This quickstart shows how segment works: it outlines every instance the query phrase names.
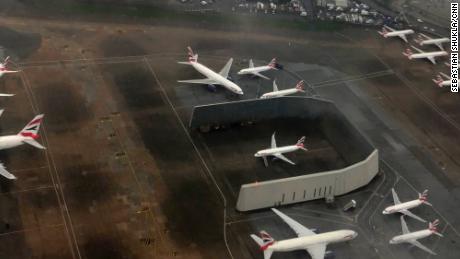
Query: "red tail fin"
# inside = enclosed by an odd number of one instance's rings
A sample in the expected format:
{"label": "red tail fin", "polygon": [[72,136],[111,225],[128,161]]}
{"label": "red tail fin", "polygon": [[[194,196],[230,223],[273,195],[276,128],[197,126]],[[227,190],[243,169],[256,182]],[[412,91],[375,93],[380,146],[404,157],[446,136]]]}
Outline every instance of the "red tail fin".
{"label": "red tail fin", "polygon": [[303,92],[304,92],[304,83],[306,83],[302,80],[298,82],[295,88],[300,91]]}
{"label": "red tail fin", "polygon": [[425,202],[427,200],[428,190],[424,190],[422,194],[419,193],[419,200]]}
{"label": "red tail fin", "polygon": [[187,47],[188,51],[188,58],[189,62],[195,62],[197,61],[198,55],[194,54],[194,53],[191,47],[189,46]]}
{"label": "red tail fin", "polygon": [[412,53],[411,49],[407,48],[405,52],[403,52],[403,55],[409,58],[409,59],[413,59],[410,57],[413,55],[413,51]]}
{"label": "red tail fin", "polygon": [[438,76],[434,79],[432,79],[433,82],[437,84],[438,87],[442,87],[443,77],[442,79],[441,75],[436,75]]}
{"label": "red tail fin", "polygon": [[306,138],[307,137],[303,136],[297,141],[296,146],[304,148],[302,147],[304,147],[304,143]]}
{"label": "red tail fin", "polygon": [[275,242],[274,238],[273,238],[265,231],[260,231],[259,235],[263,242],[264,243],[260,246],[261,250],[265,250],[271,245]]}
{"label": "red tail fin", "polygon": [[268,65],[268,66],[272,68],[276,68],[276,58],[273,58]]}
{"label": "red tail fin", "polygon": [[437,231],[437,227],[439,224],[439,220],[437,219],[435,220],[434,221],[429,223],[429,229],[432,231]]}
{"label": "red tail fin", "polygon": [[39,115],[38,115],[27,124],[18,134],[24,137],[30,137],[34,139],[36,139],[39,137],[38,132],[42,121],[44,116],[45,115],[41,114]]}
{"label": "red tail fin", "polygon": [[386,38],[388,33],[388,30],[384,27],[383,26],[382,31],[378,31],[378,33]]}

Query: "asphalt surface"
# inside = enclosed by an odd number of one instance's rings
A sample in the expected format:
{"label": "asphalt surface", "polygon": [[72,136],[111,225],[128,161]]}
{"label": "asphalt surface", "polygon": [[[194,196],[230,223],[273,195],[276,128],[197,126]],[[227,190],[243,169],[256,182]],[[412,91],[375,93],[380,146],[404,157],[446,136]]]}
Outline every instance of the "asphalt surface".
{"label": "asphalt surface", "polygon": [[[444,238],[432,237],[420,241],[438,253],[439,258],[457,258],[460,253],[459,241],[458,178],[450,167],[443,170],[438,162],[439,156],[433,155],[420,138],[420,128],[432,139],[450,141],[450,147],[434,141],[456,160],[455,131],[452,122],[440,113],[450,111],[455,116],[456,103],[449,101],[447,107],[440,99],[428,98],[446,92],[429,84],[431,67],[424,63],[408,63],[399,56],[401,47],[397,41],[385,45],[372,33],[352,29],[343,35],[330,33],[307,33],[301,37],[226,33],[203,30],[197,32],[177,28],[100,24],[41,22],[38,28],[29,27],[35,20],[2,18],[3,23],[29,46],[29,52],[17,53],[11,38],[0,42],[17,61],[23,73],[1,78],[0,90],[17,94],[3,102],[7,110],[2,117],[2,134],[16,133],[35,114],[43,112],[46,117],[40,140],[47,148],[45,152],[26,146],[0,152],[1,160],[19,179],[13,182],[0,178],[1,204],[0,258],[262,258],[260,251],[249,235],[264,229],[277,239],[293,237],[294,233],[269,210],[243,213],[236,212],[232,193],[240,182],[257,180],[267,169],[250,154],[268,145],[274,127],[279,132],[278,143],[290,143],[304,133],[312,138],[311,146],[328,151],[314,157],[291,154],[307,171],[343,166],[341,159],[313,127],[291,127],[296,123],[280,121],[257,125],[248,132],[233,129],[205,135],[187,130],[191,109],[194,105],[256,97],[271,89],[271,82],[259,79],[237,78],[247,95],[237,97],[220,88],[214,94],[202,86],[187,86],[176,83],[178,79],[200,78],[192,68],[175,63],[185,58],[185,46],[192,45],[206,64],[218,71],[232,55],[235,59],[233,73],[252,56],[259,65],[276,56],[287,71],[267,75],[278,78],[280,85],[292,86],[300,77],[310,84],[308,94],[334,100],[338,107],[379,150],[381,158],[381,172],[368,186],[340,197],[332,205],[318,200],[279,209],[306,226],[316,228],[322,232],[345,228],[356,230],[359,235],[354,241],[328,246],[340,258],[429,258],[428,254],[406,245],[388,245],[388,239],[401,232],[398,216],[383,216],[381,210],[392,203],[390,189],[394,186],[401,200],[413,199],[425,188],[430,190],[429,200],[435,207],[421,206],[413,212],[430,221],[439,217]],[[275,253],[272,258],[309,258],[305,250],[289,253]],[[281,161],[274,161],[269,173],[292,174]],[[354,198],[359,206],[351,212],[343,212],[341,207]],[[236,165],[255,170],[248,175],[228,166],[237,161]],[[430,127],[443,128],[446,122],[447,133],[435,137]],[[409,229],[424,229],[425,224],[408,219]],[[423,97],[430,99],[441,109],[436,113]],[[459,98],[445,94],[444,101]],[[421,110],[424,120],[413,117]],[[400,77],[407,71],[413,73],[408,77]],[[225,145],[227,137],[233,147]],[[170,36],[168,43],[161,39]],[[252,142],[242,142],[243,137]]]}

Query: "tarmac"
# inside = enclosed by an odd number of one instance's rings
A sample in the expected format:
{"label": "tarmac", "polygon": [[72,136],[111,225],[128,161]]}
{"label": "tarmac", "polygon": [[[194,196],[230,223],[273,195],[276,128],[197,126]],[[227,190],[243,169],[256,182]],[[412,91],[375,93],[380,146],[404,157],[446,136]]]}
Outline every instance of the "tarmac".
{"label": "tarmac", "polygon": [[[331,99],[356,127],[379,149],[381,172],[369,185],[349,194],[337,198],[332,205],[320,200],[278,208],[301,223],[324,232],[343,228],[354,229],[359,235],[354,241],[327,246],[339,258],[429,258],[428,254],[406,245],[388,245],[388,239],[401,233],[398,215],[384,216],[381,211],[392,202],[390,188],[395,187],[401,200],[415,199],[419,191],[430,189],[429,200],[435,207],[422,206],[412,211],[427,220],[440,219],[444,238],[430,237],[420,241],[438,253],[438,258],[457,258],[460,253],[459,239],[458,176],[455,170],[458,148],[456,134],[458,96],[431,85],[431,65],[421,62],[409,63],[399,55],[403,48],[399,42],[378,38],[375,33],[353,28],[340,33],[307,32],[303,35],[230,32],[169,27],[99,23],[40,21],[40,26],[30,27],[38,21],[33,19],[3,17],[0,35],[16,35],[0,39],[0,44],[22,70],[20,74],[4,76],[0,82],[0,91],[15,93],[14,97],[1,100],[6,110],[1,119],[2,135],[17,133],[37,112],[46,114],[40,140],[47,148],[45,152],[26,146],[0,152],[0,159],[19,179],[13,182],[0,178],[0,258],[262,258],[260,251],[249,235],[264,229],[278,240],[296,236],[271,210],[241,213],[234,210],[237,187],[241,182],[297,174],[279,161],[272,161],[268,170],[253,156],[254,152],[269,145],[271,133],[276,130],[278,143],[291,143],[305,133],[314,153],[309,155],[289,154],[306,172],[345,166],[340,157],[314,128],[289,121],[278,121],[255,125],[250,129],[229,129],[206,134],[187,130],[191,109],[195,105],[253,98],[271,90],[271,81],[232,75],[252,57],[260,65],[276,56],[286,70],[266,74],[277,79],[279,86],[293,86],[301,78],[309,84],[307,95]],[[231,74],[247,93],[241,98],[221,88],[211,93],[203,86],[177,84],[175,80],[200,78],[191,67],[179,65],[176,61],[185,59],[185,48],[188,44],[193,47],[204,64],[218,71],[232,55],[235,61]],[[275,253],[272,258],[309,258],[305,250],[286,253]],[[353,211],[343,212],[342,207],[354,198],[359,206]],[[409,229],[425,229],[426,225],[408,218]],[[23,47],[12,44],[19,38]],[[243,176],[242,169],[251,173]]]}

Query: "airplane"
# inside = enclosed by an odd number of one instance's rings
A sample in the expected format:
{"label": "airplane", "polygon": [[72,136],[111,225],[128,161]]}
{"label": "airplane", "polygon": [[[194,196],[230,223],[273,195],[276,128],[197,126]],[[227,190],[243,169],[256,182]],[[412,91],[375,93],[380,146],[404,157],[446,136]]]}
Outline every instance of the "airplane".
{"label": "airplane", "polygon": [[4,74],[11,73],[16,73],[21,71],[17,71],[9,70],[7,67],[7,66],[10,61],[10,57],[8,57],[10,56],[6,57],[4,61],[2,62],[4,63],[0,63],[0,76],[1,78]]}
{"label": "airplane", "polygon": [[249,235],[259,245],[264,254],[264,259],[270,259],[273,252],[286,252],[298,250],[306,250],[310,255],[312,259],[322,259],[329,253],[326,249],[327,244],[332,243],[348,241],[356,238],[358,234],[352,230],[340,230],[322,233],[318,234],[299,223],[276,209],[272,208],[272,211],[278,215],[284,222],[288,224],[291,229],[296,233],[298,237],[279,241],[275,241],[266,231],[260,231],[260,237],[254,234]]}
{"label": "airplane", "polygon": [[301,149],[305,151],[309,151],[304,147],[305,136],[301,137],[297,142],[295,145],[284,146],[282,147],[277,147],[276,143],[275,134],[274,132],[271,139],[271,148],[260,150],[256,152],[254,156],[257,157],[262,157],[264,161],[265,166],[268,167],[268,162],[266,157],[269,156],[273,156],[293,165],[295,165],[295,163],[290,160],[283,155],[283,153],[292,152]]}
{"label": "airplane", "polygon": [[428,202],[427,201],[427,196],[428,190],[425,190],[421,195],[419,192],[419,197],[418,199],[402,203],[400,201],[394,189],[392,187],[392,196],[393,194],[394,205],[388,207],[384,209],[382,213],[385,215],[396,213],[398,212],[418,220],[422,222],[426,222],[427,221],[423,219],[410,212],[409,209],[417,207],[421,205],[421,204],[425,204],[431,206],[433,205]]}
{"label": "airplane", "polygon": [[[46,148],[35,140],[39,137],[38,132],[42,121],[44,116],[43,114],[35,116],[17,135],[0,136],[0,150],[12,148],[24,144],[28,144],[40,149],[44,149]],[[16,177],[12,174],[7,171],[3,164],[0,163],[0,175],[1,175],[9,179],[16,179]]]}
{"label": "airplane", "polygon": [[273,90],[274,91],[263,94],[260,98],[263,99],[283,96],[300,92],[306,92],[303,90],[304,86],[304,81],[302,80],[298,82],[295,88],[293,88],[282,90],[278,90],[277,84],[275,79],[273,82]]}
{"label": "airplane", "polygon": [[438,38],[434,39],[422,33],[419,33],[419,38],[415,40],[420,46],[427,45],[435,45],[440,49],[444,51],[443,43],[451,42],[449,38]]}
{"label": "airplane", "polygon": [[402,53],[411,60],[412,59],[426,58],[432,62],[433,64],[437,64],[436,63],[435,57],[446,56],[449,54],[445,51],[444,51],[425,52],[413,46],[411,46],[411,47],[419,52],[414,54],[409,48],[404,52]]}
{"label": "airplane", "polygon": [[267,80],[269,80],[271,79],[259,73],[262,72],[274,69],[277,70],[276,63],[276,58],[273,58],[269,64],[268,65],[255,67],[254,66],[252,59],[249,60],[249,67],[241,70],[236,74],[241,75],[252,74],[252,75],[260,77]]}
{"label": "airplane", "polygon": [[405,30],[396,30],[386,25],[384,25],[382,29],[382,31],[378,31],[379,34],[386,38],[389,37],[393,37],[397,36],[404,40],[407,44],[408,41],[406,35],[412,34],[415,32],[411,29]]}
{"label": "airplane", "polygon": [[403,214],[401,217],[402,233],[404,234],[393,237],[389,242],[391,244],[409,243],[433,255],[437,254],[431,250],[423,245],[417,240],[423,238],[430,236],[434,234],[438,235],[438,236],[442,237],[444,236],[437,231],[437,225],[439,224],[439,220],[436,220],[429,224],[429,228],[427,229],[417,231],[413,232],[410,232],[404,219]]}
{"label": "airplane", "polygon": [[215,90],[215,85],[220,85],[224,87],[234,93],[239,95],[243,95],[243,92],[241,88],[233,82],[228,79],[229,75],[230,68],[234,58],[230,58],[229,60],[223,68],[219,73],[217,73],[205,66],[198,62],[198,54],[194,54],[193,50],[189,47],[187,47],[188,51],[188,62],[177,62],[180,64],[190,65],[203,75],[208,77],[204,79],[184,80],[179,80],[178,82],[184,83],[199,84],[203,84],[208,85],[209,89]]}
{"label": "airplane", "polygon": [[[16,73],[21,71],[18,71],[8,70],[7,65],[9,63],[10,59],[9,55],[8,57],[6,57],[3,63],[0,63],[0,76],[1,78],[4,74],[11,73]],[[14,96],[14,94],[8,94],[0,93],[0,97],[7,97]]]}
{"label": "airplane", "polygon": [[451,78],[447,75],[441,72],[440,71],[436,78],[431,80],[436,83],[439,87],[450,86],[451,86]]}

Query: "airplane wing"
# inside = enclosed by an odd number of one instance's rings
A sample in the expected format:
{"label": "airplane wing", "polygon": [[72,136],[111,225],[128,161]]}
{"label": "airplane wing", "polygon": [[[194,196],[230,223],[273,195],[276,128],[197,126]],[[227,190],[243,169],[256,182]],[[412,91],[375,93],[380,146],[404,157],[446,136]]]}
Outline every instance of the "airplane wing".
{"label": "airplane wing", "polygon": [[254,64],[251,58],[249,61],[249,68],[254,68]]}
{"label": "airplane wing", "polygon": [[253,75],[260,77],[267,80],[269,80],[271,79],[263,75],[258,72],[252,72]]}
{"label": "airplane wing", "polygon": [[404,219],[404,216],[401,216],[400,219],[401,220],[402,232],[404,234],[410,233],[410,232]]}
{"label": "airplane wing", "polygon": [[276,214],[286,223],[290,226],[290,227],[297,235],[299,237],[307,236],[316,235],[316,233],[309,229],[305,227],[299,223],[283,213],[278,210],[274,208],[272,208],[272,211]]}
{"label": "airplane wing", "polygon": [[435,255],[437,254],[416,240],[412,240],[414,241],[407,241],[411,244],[429,253],[433,255]]}
{"label": "airplane wing", "polygon": [[233,60],[233,58],[230,58],[226,64],[219,73],[222,77],[227,78],[228,78],[228,76]]}
{"label": "airplane wing", "polygon": [[271,148],[276,148],[277,146],[275,137],[275,133],[273,133],[271,140]]}
{"label": "airplane wing", "polygon": [[176,82],[184,83],[199,84],[203,84],[207,85],[212,84],[220,84],[214,80],[206,78],[204,79],[200,79],[184,80],[180,80]]}
{"label": "airplane wing", "polygon": [[295,163],[290,160],[282,154],[280,153],[276,154],[274,154],[272,155],[284,161],[293,165],[295,165]]}
{"label": "airplane wing", "polygon": [[316,245],[308,246],[306,249],[308,253],[309,253],[312,258],[313,259],[324,259],[325,254],[326,250],[326,245],[324,244],[318,244]]}
{"label": "airplane wing", "polygon": [[422,33],[419,33],[420,36],[424,38],[426,39],[424,40],[428,40],[432,39],[432,38]]}
{"label": "airplane wing", "polygon": [[432,57],[427,57],[427,59],[428,59],[434,64],[436,64],[436,62],[435,58],[431,56]]}
{"label": "airplane wing", "polygon": [[398,211],[401,213],[408,216],[418,220],[422,222],[426,222],[427,221],[419,217],[407,210],[400,210],[402,211]]}
{"label": "airplane wing", "polygon": [[24,139],[23,142],[35,147],[39,149],[47,149],[39,143],[33,139]]}
{"label": "airplane wing", "polygon": [[445,51],[444,46],[443,48],[443,44],[438,42],[439,43],[435,43],[435,45],[443,51]]}
{"label": "airplane wing", "polygon": [[420,49],[416,47],[411,45],[411,47],[420,53],[424,53],[425,52]]}
{"label": "airplane wing", "polygon": [[[302,225],[288,216],[281,212],[276,209],[272,208],[272,211],[278,215],[283,221],[289,225],[292,230],[296,233],[298,237],[309,236],[316,235],[316,233]],[[325,254],[326,250],[326,244],[315,244],[317,245],[312,245],[305,248],[310,255],[311,255],[312,259],[324,259]]]}
{"label": "airplane wing", "polygon": [[406,43],[408,42],[407,38],[405,34],[399,34],[398,36],[403,39]]}
{"label": "airplane wing", "polygon": [[0,163],[0,175],[1,175],[9,179],[18,179],[15,176],[7,171],[3,164]]}
{"label": "airplane wing", "polygon": [[395,31],[396,30],[386,25],[384,25],[385,28],[391,31]]}
{"label": "airplane wing", "polygon": [[274,80],[273,83],[273,90],[274,92],[278,91],[278,86],[277,88],[276,80]]}
{"label": "airplane wing", "polygon": [[442,72],[439,72],[440,75],[444,77],[448,80],[450,80],[450,76],[449,76]]}
{"label": "airplane wing", "polygon": [[401,203],[393,187],[392,189],[392,194],[395,206],[396,205]]}

